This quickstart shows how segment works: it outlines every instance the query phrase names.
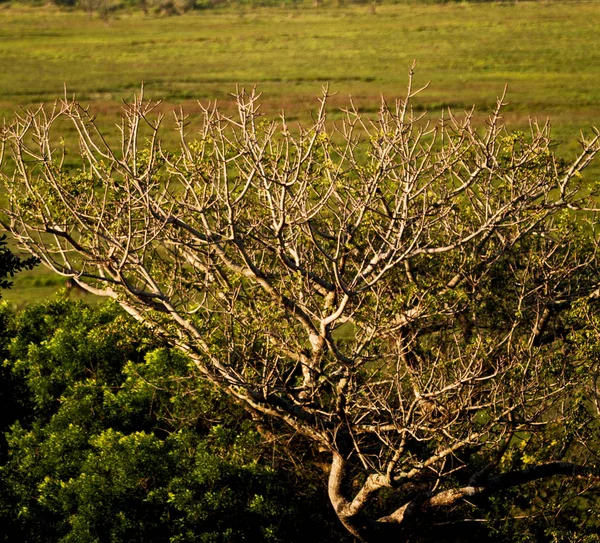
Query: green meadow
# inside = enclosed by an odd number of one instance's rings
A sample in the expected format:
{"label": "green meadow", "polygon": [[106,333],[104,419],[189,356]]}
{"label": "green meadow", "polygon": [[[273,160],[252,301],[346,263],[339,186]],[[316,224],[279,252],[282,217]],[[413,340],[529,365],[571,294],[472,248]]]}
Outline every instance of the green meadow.
{"label": "green meadow", "polygon": [[[89,105],[109,133],[113,132],[124,100],[131,98],[144,82],[146,97],[163,101],[159,109],[166,112],[182,105],[193,114],[199,101],[219,100],[227,109],[237,85],[259,87],[265,113],[274,115],[284,108],[289,119],[306,120],[315,108],[323,85],[329,84],[331,115],[351,97],[366,113],[375,111],[383,94],[390,101],[405,94],[409,66],[416,60],[416,85],[430,84],[414,103],[436,117],[445,106],[460,111],[475,106],[482,119],[508,84],[506,121],[510,128],[524,128],[531,118],[551,119],[560,154],[571,155],[576,151],[578,133],[600,123],[600,2],[547,2],[452,3],[436,4],[410,2],[378,6],[374,15],[366,5],[311,7],[234,8],[207,10],[171,17],[146,16],[139,12],[119,12],[107,21],[76,11],[62,11],[52,7],[33,8],[0,3],[0,117],[10,118],[18,108],[53,102],[67,91]],[[61,282],[47,279],[43,269],[22,275],[4,297],[15,303],[47,295]]]}

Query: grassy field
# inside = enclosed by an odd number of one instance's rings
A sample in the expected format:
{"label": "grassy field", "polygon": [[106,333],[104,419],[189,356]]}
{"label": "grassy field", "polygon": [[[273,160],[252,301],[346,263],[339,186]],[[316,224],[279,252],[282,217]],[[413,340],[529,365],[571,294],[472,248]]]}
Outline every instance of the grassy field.
{"label": "grassy field", "polygon": [[[197,100],[220,100],[226,105],[236,85],[256,86],[263,92],[264,110],[273,115],[283,108],[291,118],[307,119],[324,84],[337,94],[330,101],[332,109],[347,103],[348,94],[367,111],[376,110],[382,93],[389,100],[404,94],[409,66],[417,60],[417,83],[431,85],[418,99],[418,105],[436,115],[444,105],[460,110],[477,104],[477,110],[485,114],[508,83],[507,124],[518,129],[527,124],[529,117],[551,118],[557,140],[564,142],[559,151],[567,156],[575,152],[578,132],[600,122],[600,35],[596,27],[600,16],[600,2],[546,2],[417,4],[380,5],[375,16],[365,6],[313,9],[273,8],[200,12],[166,18],[123,13],[107,22],[76,11],[62,12],[54,8],[0,7],[0,117],[10,118],[16,109],[54,100],[62,95],[64,86],[92,108],[111,132],[123,102],[145,83],[146,96],[163,100],[162,109],[167,111],[183,103],[193,113]],[[16,301],[45,295],[32,284],[45,272],[36,269],[31,277],[23,275],[5,298]]]}

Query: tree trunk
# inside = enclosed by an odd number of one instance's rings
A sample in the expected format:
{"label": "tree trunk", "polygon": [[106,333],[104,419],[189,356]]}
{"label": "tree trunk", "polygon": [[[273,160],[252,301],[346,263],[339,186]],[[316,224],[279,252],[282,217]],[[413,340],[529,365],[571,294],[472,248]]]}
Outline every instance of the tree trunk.
{"label": "tree trunk", "polygon": [[378,477],[369,477],[354,499],[349,499],[344,490],[345,462],[341,454],[336,452],[333,456],[329,478],[328,491],[331,503],[340,521],[347,530],[360,541],[364,543],[388,543],[393,538],[394,543],[399,543],[403,542],[401,526],[394,519],[390,522],[386,521],[378,522],[369,519],[362,514],[362,510],[373,493],[384,485]]}

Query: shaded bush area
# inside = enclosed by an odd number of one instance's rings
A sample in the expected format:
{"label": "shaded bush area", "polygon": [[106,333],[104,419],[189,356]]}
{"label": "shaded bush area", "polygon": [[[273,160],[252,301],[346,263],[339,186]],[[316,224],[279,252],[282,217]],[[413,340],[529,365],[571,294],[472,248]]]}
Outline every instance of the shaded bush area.
{"label": "shaded bush area", "polygon": [[[4,541],[41,542],[170,542],[305,541],[344,541],[323,491],[322,474],[305,461],[302,470],[294,473],[281,442],[274,441],[238,408],[211,387],[194,378],[188,359],[154,338],[111,304],[92,309],[79,302],[57,301],[31,307],[16,316],[3,305],[0,314],[0,344],[2,363],[0,381],[0,519]],[[310,454],[298,452],[297,459]]]}

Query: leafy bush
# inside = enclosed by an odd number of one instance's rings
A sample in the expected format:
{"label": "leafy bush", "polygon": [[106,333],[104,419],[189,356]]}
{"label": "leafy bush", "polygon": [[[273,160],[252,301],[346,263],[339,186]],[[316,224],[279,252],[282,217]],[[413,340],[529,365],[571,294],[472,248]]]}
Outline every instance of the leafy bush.
{"label": "leafy bush", "polygon": [[62,300],[31,307],[15,317],[4,305],[0,317],[5,325],[1,340],[4,357],[0,412],[4,442],[0,459],[0,520],[5,528],[3,541],[82,543],[96,541],[127,542],[176,542],[303,541],[306,536],[323,542],[331,532],[335,541],[340,540],[331,527],[325,499],[306,476],[300,493],[291,474],[281,469],[281,462],[272,462],[273,444],[267,444],[252,421],[215,389],[192,379],[189,361],[122,314],[114,304],[94,308]]}

